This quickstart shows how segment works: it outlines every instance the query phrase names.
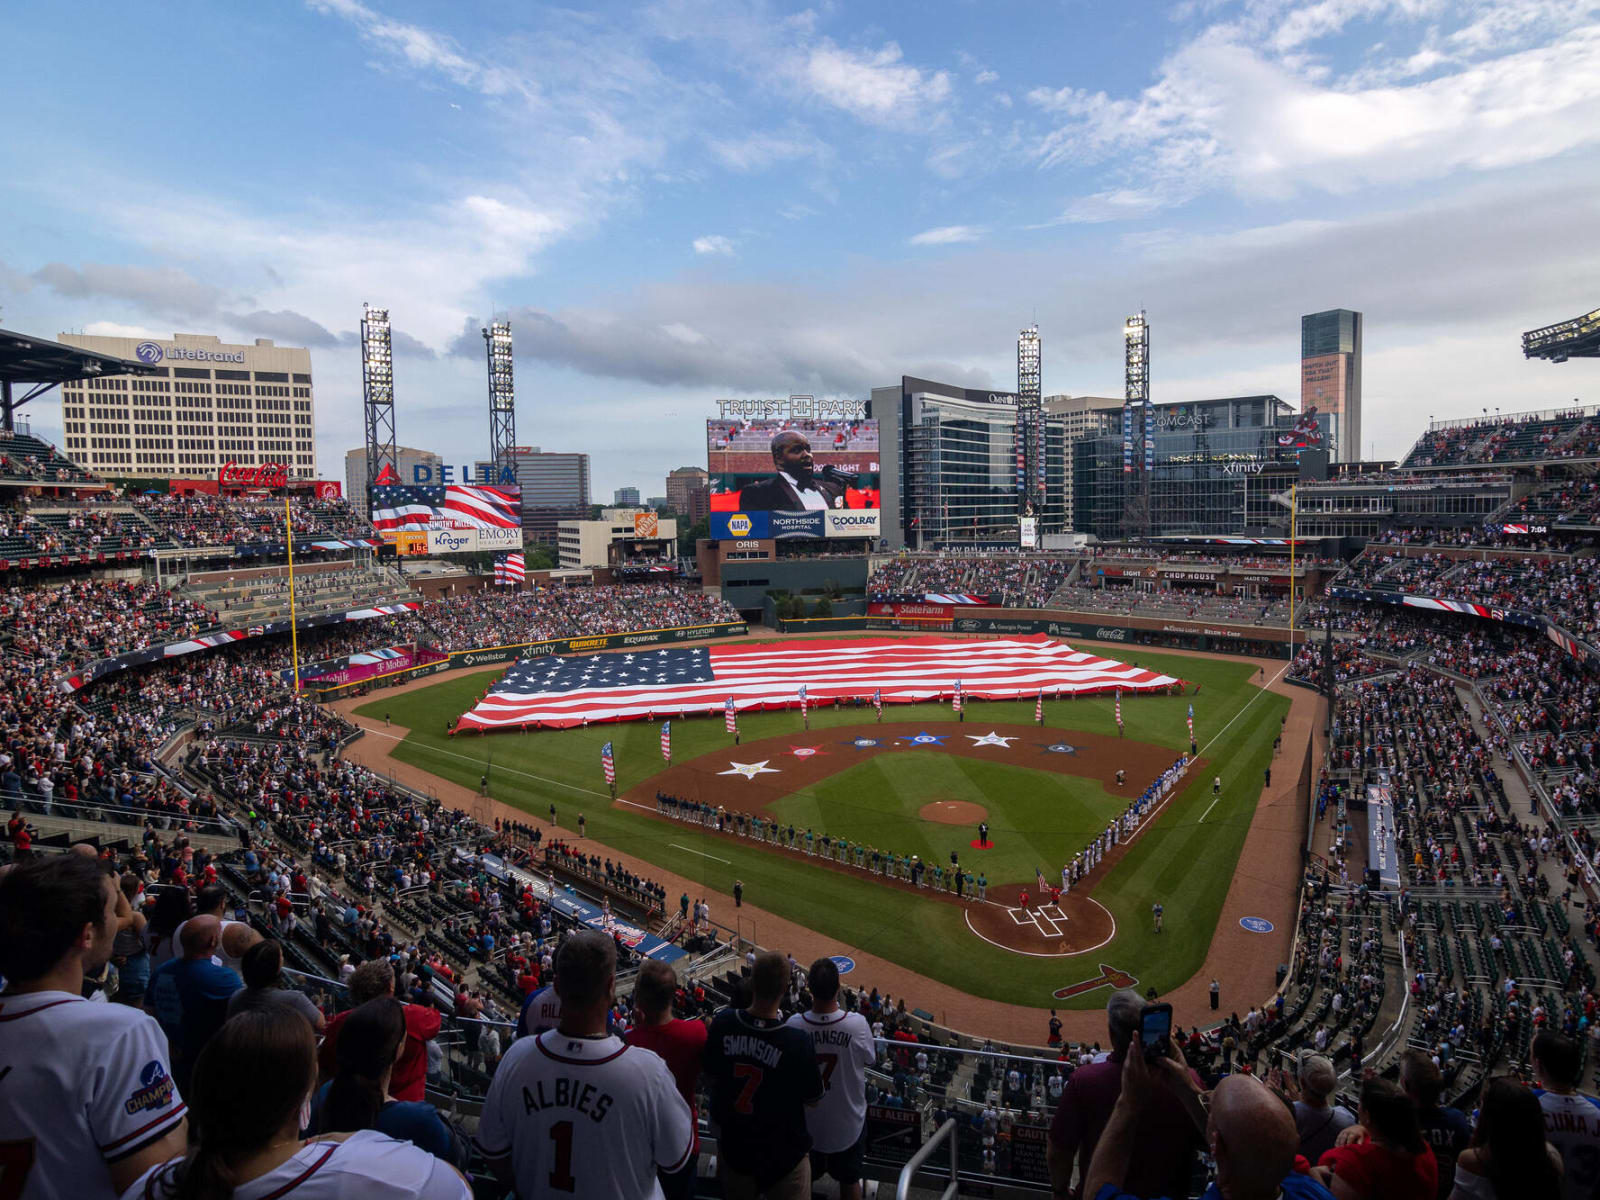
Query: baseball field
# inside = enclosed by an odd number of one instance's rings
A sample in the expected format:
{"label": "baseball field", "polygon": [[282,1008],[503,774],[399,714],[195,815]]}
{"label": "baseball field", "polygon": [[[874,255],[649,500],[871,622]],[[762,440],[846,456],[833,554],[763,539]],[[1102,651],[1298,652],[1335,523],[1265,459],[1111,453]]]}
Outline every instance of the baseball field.
{"label": "baseball field", "polygon": [[[552,803],[567,837],[584,816],[587,839],[727,895],[742,880],[745,902],[976,996],[1022,1005],[1093,1008],[1104,1004],[1104,991],[1056,997],[1058,988],[1106,966],[1166,993],[1201,969],[1244,844],[1289,699],[1260,688],[1254,662],[1163,654],[1142,649],[1127,657],[1190,682],[1184,696],[1124,697],[1120,736],[1112,698],[1046,701],[1043,728],[1035,723],[1035,702],[967,702],[964,722],[945,704],[887,706],[880,724],[870,706],[813,709],[806,730],[798,711],[740,715],[737,747],[719,715],[672,721],[672,763],[663,760],[659,723],[633,722],[556,731],[449,737],[443,732],[499,677],[499,670],[468,673],[373,700],[357,713],[409,730],[390,755],[439,778],[477,790],[485,774],[492,797],[546,820]],[[1192,702],[1200,757],[1160,808],[1057,906],[1040,903],[1035,872],[1059,882],[1060,869],[1190,746],[1185,713]],[[954,850],[963,870],[987,880],[986,901],[884,878],[864,868],[804,853],[805,829],[820,852],[821,835],[947,868]],[[657,792],[796,827],[796,850],[667,817],[658,811]],[[613,803],[602,775],[601,746],[614,743],[618,800]],[[989,826],[990,847],[975,846],[980,818]],[[1164,906],[1164,930],[1155,933],[1150,906]],[[714,919],[732,926],[735,913],[715,910]]]}

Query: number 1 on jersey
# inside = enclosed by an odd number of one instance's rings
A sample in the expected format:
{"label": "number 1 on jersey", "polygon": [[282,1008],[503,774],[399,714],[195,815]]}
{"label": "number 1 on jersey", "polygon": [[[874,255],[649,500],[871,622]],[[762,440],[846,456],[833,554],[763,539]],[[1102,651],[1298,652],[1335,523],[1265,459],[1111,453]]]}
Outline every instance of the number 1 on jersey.
{"label": "number 1 on jersey", "polygon": [[549,1136],[555,1143],[554,1162],[548,1178],[550,1188],[567,1192],[576,1192],[575,1179],[571,1173],[572,1153],[573,1122],[569,1120],[556,1123],[549,1128]]}

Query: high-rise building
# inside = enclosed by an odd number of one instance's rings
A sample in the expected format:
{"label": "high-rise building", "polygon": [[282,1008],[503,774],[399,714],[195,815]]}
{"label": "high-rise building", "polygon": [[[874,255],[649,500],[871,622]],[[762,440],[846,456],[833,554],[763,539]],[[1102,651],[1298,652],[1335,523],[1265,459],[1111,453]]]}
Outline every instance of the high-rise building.
{"label": "high-rise building", "polygon": [[640,504],[640,489],[635,486],[625,486],[614,490],[613,499],[613,505],[635,507]]}
{"label": "high-rise building", "polygon": [[1075,459],[1072,447],[1077,438],[1097,434],[1113,428],[1125,403],[1123,397],[1076,396],[1056,394],[1043,397],[1042,405],[1047,417],[1061,419],[1065,440],[1065,476],[1063,490],[1065,504],[1064,527],[1069,530],[1074,529],[1074,481]]}
{"label": "high-rise building", "polygon": [[[436,483],[441,479],[443,458],[435,452],[399,445],[396,449],[396,469],[401,485],[413,485],[416,480],[416,467],[422,466],[430,468],[426,478]],[[345,494],[350,504],[366,515],[370,516],[367,506],[367,462],[365,446],[347,451],[345,458]]]}
{"label": "high-rise building", "polygon": [[1359,461],[1361,438],[1361,371],[1363,315],[1357,311],[1337,309],[1302,316],[1302,364],[1301,407],[1302,419],[1315,411],[1331,461]]}
{"label": "high-rise building", "polygon": [[176,334],[170,341],[62,333],[59,340],[68,345],[135,360],[154,368],[154,377],[109,376],[65,384],[62,388],[64,450],[76,461],[100,475],[170,477],[214,475],[227,463],[249,466],[284,464],[291,479],[313,479],[317,473],[311,360],[308,349],[277,346],[271,339],[256,339],[253,344],[229,344],[212,335]]}
{"label": "high-rise building", "polygon": [[513,447],[511,459],[521,491],[524,539],[555,545],[558,539],[558,526],[561,521],[589,519],[590,513],[590,460],[588,454],[545,452],[536,447]]}
{"label": "high-rise building", "polygon": [[709,515],[709,475],[703,467],[687,466],[674,469],[666,478],[666,502],[669,509],[687,517],[691,526]]}

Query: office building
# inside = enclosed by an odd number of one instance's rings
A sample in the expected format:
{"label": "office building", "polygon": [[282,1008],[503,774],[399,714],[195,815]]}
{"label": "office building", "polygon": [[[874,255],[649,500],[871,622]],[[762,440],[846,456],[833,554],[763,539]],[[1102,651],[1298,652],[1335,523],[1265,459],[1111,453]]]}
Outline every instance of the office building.
{"label": "office building", "polygon": [[308,349],[277,346],[271,339],[257,339],[251,344],[223,343],[217,336],[179,333],[169,340],[65,334],[58,339],[64,344],[139,361],[154,369],[154,377],[112,376],[72,382],[61,386],[64,449],[71,458],[99,475],[131,477],[214,477],[228,463],[244,466],[284,464],[291,479],[313,479],[317,476],[312,369]]}
{"label": "office building", "polygon": [[614,505],[621,507],[635,507],[640,505],[640,489],[634,486],[625,486],[614,490],[613,501]]}
{"label": "office building", "polygon": [[[417,478],[416,467],[428,467],[426,478],[435,484],[441,478],[443,461],[441,456],[433,452],[405,446],[396,446],[396,467],[400,485],[413,485]],[[351,504],[366,516],[370,516],[368,506],[366,449],[362,447],[347,451],[345,458],[345,494]]]}
{"label": "office building", "polygon": [[666,478],[666,507],[674,512],[685,516],[692,525],[709,516],[709,477],[706,469],[695,466],[687,466],[674,469]]}
{"label": "office building", "polygon": [[1142,463],[1131,472],[1124,470],[1122,434],[1116,425],[1081,435],[1074,444],[1074,529],[1106,541],[1131,536],[1226,536],[1283,535],[1288,521],[1287,491],[1291,484],[1319,469],[1325,478],[1327,465],[1316,433],[1279,396],[1263,395],[1154,406],[1155,466],[1150,479],[1148,528],[1129,528],[1131,496],[1141,484]]}
{"label": "office building", "polygon": [[[881,535],[890,548],[929,548],[950,544],[1019,544],[1016,430],[1018,415],[1015,393],[973,389],[904,376],[898,384],[872,389],[867,414],[879,422]],[[1045,469],[1042,501],[1037,515],[1039,533],[1065,532],[1065,429],[1061,417],[1043,415]]]}
{"label": "office building", "polygon": [[647,564],[670,564],[676,556],[677,522],[671,518],[660,518],[652,511],[637,507],[604,508],[599,519],[561,520],[556,528],[560,567],[564,569],[600,568]]}
{"label": "office building", "polygon": [[1302,316],[1302,348],[1301,411],[1304,415],[1315,409],[1327,435],[1325,445],[1333,462],[1347,462],[1360,460],[1363,316],[1360,312],[1338,309]]}
{"label": "office building", "polygon": [[1043,408],[1047,416],[1060,419],[1065,440],[1063,493],[1064,499],[1063,527],[1067,530],[1074,529],[1074,457],[1072,446],[1081,437],[1111,430],[1118,425],[1124,401],[1122,397],[1078,396],[1056,394],[1043,397]]}
{"label": "office building", "polygon": [[511,459],[521,493],[524,540],[557,544],[557,528],[561,521],[587,519],[590,515],[590,459],[588,454],[545,452],[536,447],[514,447]]}

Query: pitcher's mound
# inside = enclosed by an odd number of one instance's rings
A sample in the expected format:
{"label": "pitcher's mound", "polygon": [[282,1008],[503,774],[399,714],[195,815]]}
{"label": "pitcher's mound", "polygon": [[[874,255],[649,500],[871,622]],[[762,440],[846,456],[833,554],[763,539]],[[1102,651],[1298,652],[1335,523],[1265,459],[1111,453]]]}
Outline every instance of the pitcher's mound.
{"label": "pitcher's mound", "polygon": [[928,803],[919,810],[919,818],[928,821],[956,825],[975,825],[988,817],[987,809],[979,804],[967,801],[948,800]]}

